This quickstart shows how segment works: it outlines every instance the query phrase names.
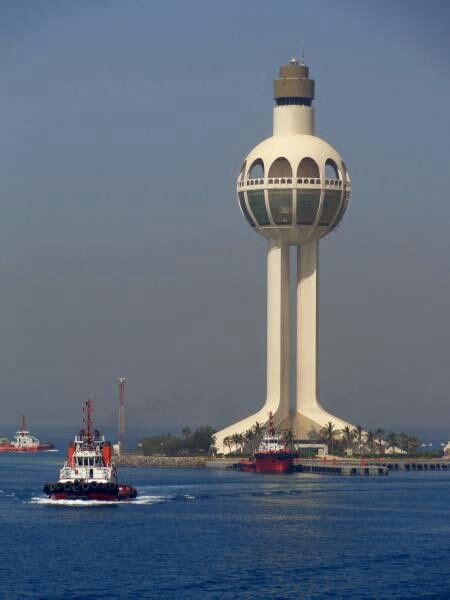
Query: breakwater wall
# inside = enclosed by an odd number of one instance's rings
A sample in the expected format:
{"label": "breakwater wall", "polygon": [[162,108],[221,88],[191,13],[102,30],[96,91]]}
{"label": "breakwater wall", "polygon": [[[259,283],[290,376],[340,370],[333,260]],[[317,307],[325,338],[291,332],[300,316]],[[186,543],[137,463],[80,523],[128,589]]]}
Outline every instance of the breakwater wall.
{"label": "breakwater wall", "polygon": [[115,463],[120,466],[136,467],[163,468],[205,468],[206,464],[209,459],[206,457],[178,457],[156,456],[145,456],[137,454],[122,454],[119,458],[117,455],[114,459]]}

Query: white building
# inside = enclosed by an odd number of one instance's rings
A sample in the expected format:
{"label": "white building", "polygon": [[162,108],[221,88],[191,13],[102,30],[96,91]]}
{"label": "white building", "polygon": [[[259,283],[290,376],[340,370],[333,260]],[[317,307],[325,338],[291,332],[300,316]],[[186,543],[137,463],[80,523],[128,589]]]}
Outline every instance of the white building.
{"label": "white building", "polygon": [[[267,394],[265,404],[258,412],[216,433],[216,448],[223,453],[228,451],[223,442],[224,438],[252,427],[256,421],[265,423],[271,410],[276,425],[283,429],[292,429],[296,438],[317,438],[317,432],[330,420],[338,430],[350,424],[328,413],[319,403],[317,380],[318,359],[317,336],[318,319],[317,312],[318,258],[319,240],[335,229],[342,219],[350,201],[350,177],[340,154],[329,143],[314,135],[314,81],[309,78],[309,68],[293,58],[289,64],[280,68],[280,77],[274,81],[273,135],[257,145],[244,160],[237,182],[238,201],[242,214],[252,229],[267,239]],[[289,251],[291,245],[297,248],[296,398],[291,407],[289,395],[289,334]]]}

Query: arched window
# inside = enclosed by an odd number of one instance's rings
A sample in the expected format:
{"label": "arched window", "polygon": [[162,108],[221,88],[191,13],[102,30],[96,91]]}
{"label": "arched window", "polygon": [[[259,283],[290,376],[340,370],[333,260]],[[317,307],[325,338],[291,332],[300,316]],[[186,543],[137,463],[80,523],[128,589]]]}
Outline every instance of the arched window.
{"label": "arched window", "polygon": [[319,172],[319,168],[317,164],[312,158],[307,157],[303,158],[298,167],[297,172],[297,178],[303,178],[307,177],[310,178],[319,178],[320,176]]}
{"label": "arched window", "polygon": [[245,160],[242,166],[239,174],[238,181],[242,181],[244,177],[245,173],[246,166],[246,162]]}
{"label": "arched window", "polygon": [[346,167],[345,163],[342,160],[342,168],[344,176],[345,181],[350,182],[350,179],[349,174]]}
{"label": "arched window", "polygon": [[260,159],[256,159],[252,164],[249,170],[248,174],[248,178],[251,179],[263,178],[264,176],[264,164],[262,160]]}
{"label": "arched window", "polygon": [[290,164],[286,158],[280,157],[274,161],[270,167],[268,177],[281,177],[285,178],[288,177],[292,177],[292,169]]}
{"label": "arched window", "polygon": [[340,178],[339,172],[336,163],[331,159],[327,159],[325,165],[325,178],[331,180],[339,180]]}

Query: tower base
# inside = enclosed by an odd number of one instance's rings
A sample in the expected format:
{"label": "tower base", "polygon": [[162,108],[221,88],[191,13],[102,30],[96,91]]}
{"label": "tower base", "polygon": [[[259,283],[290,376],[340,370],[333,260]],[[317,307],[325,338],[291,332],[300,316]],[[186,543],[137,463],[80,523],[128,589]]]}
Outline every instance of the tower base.
{"label": "tower base", "polygon": [[[277,432],[282,433],[289,430],[292,431],[294,439],[301,440],[318,440],[322,429],[330,422],[332,422],[336,431],[341,432],[347,426],[353,430],[355,426],[330,414],[318,404],[311,413],[307,415],[302,413],[291,410],[288,415],[281,415],[279,410],[274,412],[273,419]],[[216,441],[215,445],[218,452],[226,454],[230,451],[223,441],[225,437],[243,433],[254,426],[257,421],[264,426],[267,424],[268,414],[263,414],[263,408],[259,412],[220,431],[215,435]]]}
{"label": "tower base", "polygon": [[291,411],[289,415],[279,423],[277,429],[282,432],[283,431],[291,430],[295,439],[310,440],[317,440],[319,437],[322,429],[331,421],[338,432],[348,425],[352,430],[354,426],[323,411],[321,411],[320,420],[318,419],[311,418],[299,412]]}

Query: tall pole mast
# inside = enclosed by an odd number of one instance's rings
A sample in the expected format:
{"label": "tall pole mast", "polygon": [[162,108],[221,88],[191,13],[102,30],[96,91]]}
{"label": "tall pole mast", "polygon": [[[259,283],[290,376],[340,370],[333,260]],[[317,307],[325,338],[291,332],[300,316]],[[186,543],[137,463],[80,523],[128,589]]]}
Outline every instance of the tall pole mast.
{"label": "tall pole mast", "polygon": [[125,424],[125,386],[126,378],[122,377],[117,378],[119,394],[119,407],[118,430],[118,434],[119,450],[123,452],[124,446]]}
{"label": "tall pole mast", "polygon": [[85,434],[88,442],[92,442],[92,420],[93,406],[93,402],[91,399],[87,399],[85,403],[85,408],[84,412],[86,417],[84,418],[86,427]]}

